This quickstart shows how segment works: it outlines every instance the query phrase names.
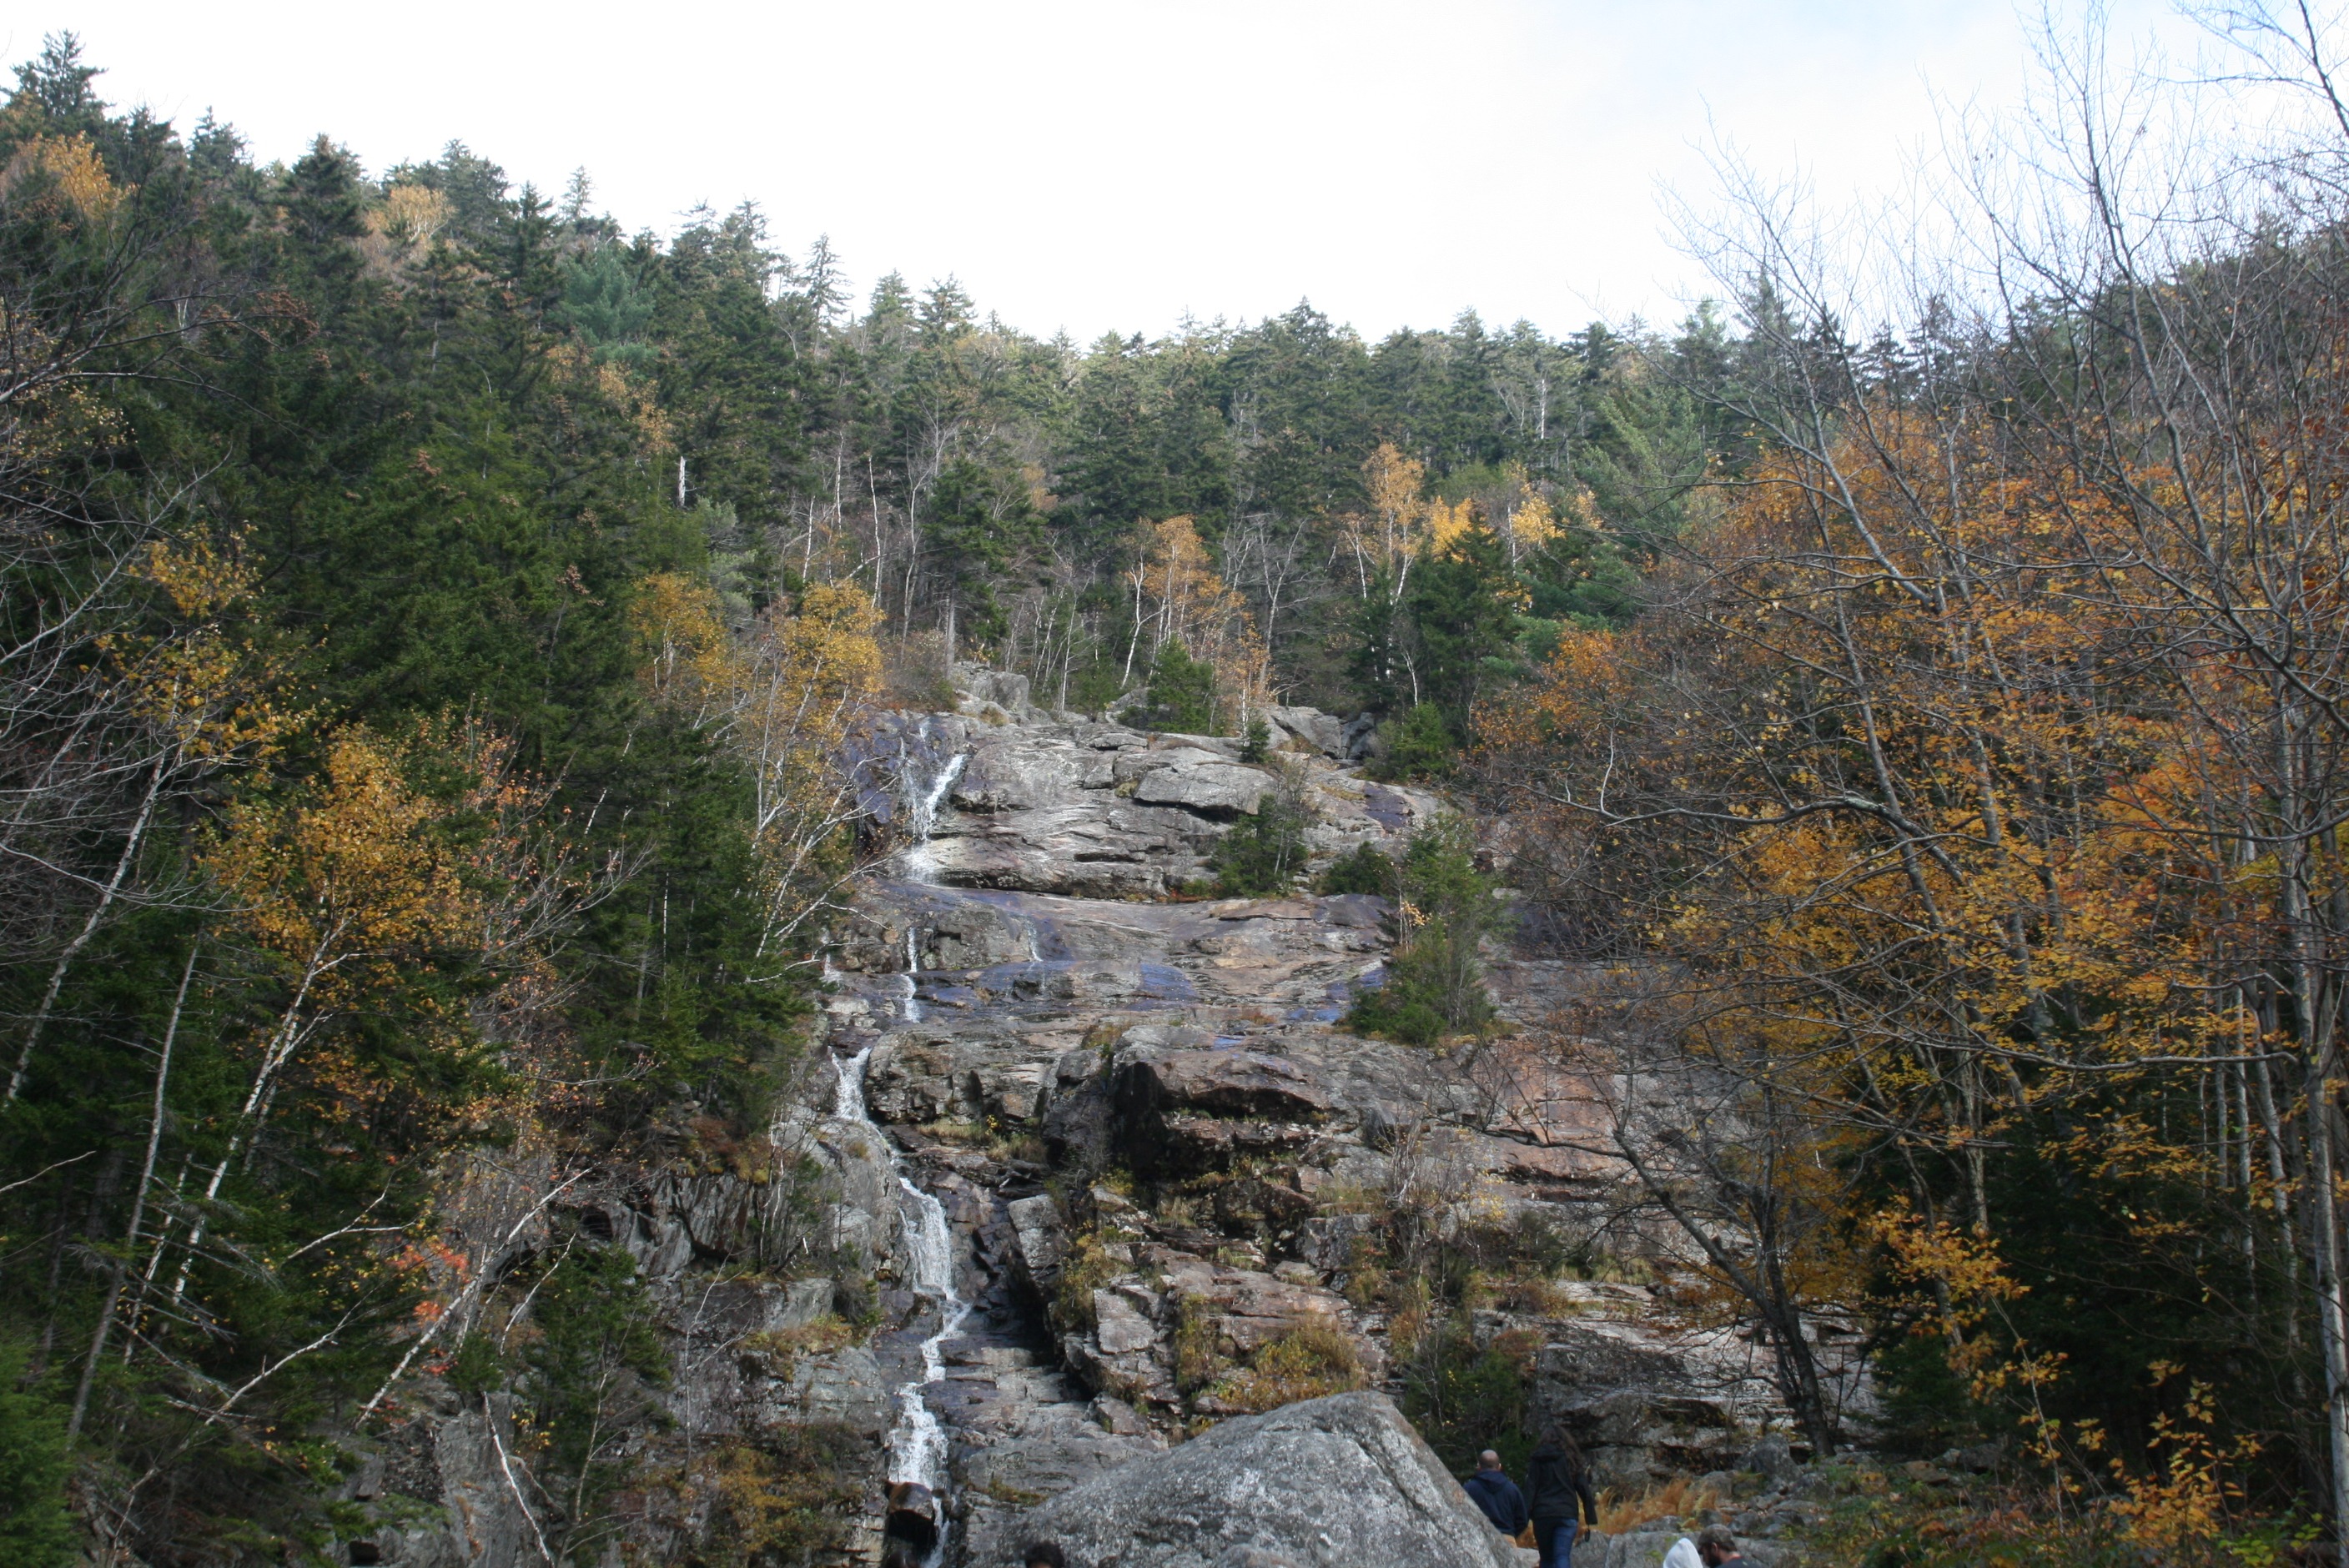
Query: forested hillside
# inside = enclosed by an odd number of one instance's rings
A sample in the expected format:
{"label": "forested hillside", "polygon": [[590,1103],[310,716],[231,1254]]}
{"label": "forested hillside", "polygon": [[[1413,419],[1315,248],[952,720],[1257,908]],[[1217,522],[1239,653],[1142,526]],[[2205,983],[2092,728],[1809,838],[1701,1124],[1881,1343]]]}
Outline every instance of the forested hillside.
{"label": "forested hillside", "polygon": [[[1999,1506],[1886,1500],[1844,1544],[1876,1562],[2237,1561],[2349,1552],[2349,1318],[2343,1285],[2341,1004],[2349,982],[2349,540],[2342,145],[2319,138],[2199,175],[2208,211],[2094,222],[2105,166],[1967,208],[1990,261],[1846,291],[1765,201],[1723,231],[1723,298],[1674,328],[1453,325],[1369,342],[1312,309],[1081,345],[1023,335],[947,280],[854,284],[825,241],[786,251],[748,206],[635,237],[598,212],[588,176],[541,193],[467,148],[381,171],[326,136],[291,165],[257,164],[231,126],[109,107],[98,68],[62,37],[18,70],[0,123],[0,1546],[7,1563],[295,1561],[336,1538],[335,1485],[413,1372],[518,1400],[579,1532],[539,1551],[594,1562],[617,1387],[660,1375],[626,1254],[585,1235],[529,1277],[485,1282],[450,1244],[452,1193],[487,1170],[682,1161],[745,1171],[814,1212],[757,1138],[802,1060],[842,890],[878,841],[852,759],[871,714],[949,707],[958,662],[1025,675],[1038,707],[1241,738],[1276,704],[1375,716],[1372,769],[1449,789],[1483,837],[1441,846],[1464,900],[1450,957],[1472,991],[1489,872],[1513,892],[1495,942],[1614,975],[1603,1028],[1568,1002],[1509,1047],[1637,1091],[1607,1145],[1697,1254],[1695,1295],[1758,1337],[1815,1458],[1862,1442],[1899,1457],[2004,1444]],[[1823,1310],[1863,1323],[1885,1413],[1879,1430],[1839,1430],[1810,1359]],[[491,1287],[537,1304],[526,1340],[441,1342],[436,1326]],[[1491,1048],[1500,1028],[1481,1005],[1446,1014],[1434,1050]],[[1420,1308],[1468,1323],[1488,1284],[1466,1267]],[[810,1449],[783,1512],[821,1513],[824,1460]]]}

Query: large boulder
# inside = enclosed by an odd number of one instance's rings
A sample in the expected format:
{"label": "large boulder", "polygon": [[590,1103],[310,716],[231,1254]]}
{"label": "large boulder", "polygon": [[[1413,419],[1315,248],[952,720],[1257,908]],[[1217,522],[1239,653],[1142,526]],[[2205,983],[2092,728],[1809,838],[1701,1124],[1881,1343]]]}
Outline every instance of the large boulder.
{"label": "large boulder", "polygon": [[1256,1559],[1319,1568],[1516,1568],[1516,1550],[1475,1510],[1457,1482],[1386,1397],[1365,1391],[1299,1403],[1259,1416],[1229,1420],[1170,1450],[1127,1462],[1050,1500],[1024,1521],[1023,1538],[1058,1542],[1074,1568],[1221,1568]]}
{"label": "large boulder", "polygon": [[973,707],[995,706],[1015,721],[1026,719],[1030,714],[1030,683],[1028,676],[1011,672],[999,671],[971,663],[957,663],[951,669],[951,684],[957,695]]}
{"label": "large boulder", "polygon": [[1271,724],[1295,739],[1331,758],[1342,760],[1344,757],[1343,722],[1333,716],[1310,707],[1274,707],[1265,711]]}
{"label": "large boulder", "polygon": [[[1017,744],[1025,733],[1015,731],[1005,740],[977,746],[952,787],[949,800],[959,810],[986,813],[1031,810],[1057,805],[1080,782],[1073,748],[1045,748]],[[1092,769],[1105,778],[1110,769],[1101,762]]]}
{"label": "large boulder", "polygon": [[1255,814],[1264,795],[1272,790],[1276,781],[1262,769],[1223,761],[1202,761],[1187,765],[1159,768],[1141,775],[1133,796],[1139,802],[1177,806],[1204,814]]}

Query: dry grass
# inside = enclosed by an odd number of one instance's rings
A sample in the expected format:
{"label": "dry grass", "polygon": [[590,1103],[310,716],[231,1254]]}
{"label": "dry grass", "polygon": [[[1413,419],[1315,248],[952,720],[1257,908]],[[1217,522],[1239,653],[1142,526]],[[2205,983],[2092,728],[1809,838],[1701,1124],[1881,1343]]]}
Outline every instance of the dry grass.
{"label": "dry grass", "polygon": [[1077,1233],[1073,1237],[1049,1312],[1054,1326],[1064,1332],[1088,1330],[1095,1326],[1093,1291],[1105,1285],[1122,1271],[1122,1266],[1105,1253],[1102,1234],[1096,1230]]}
{"label": "dry grass", "polygon": [[1657,1279],[1656,1270],[1648,1260],[1636,1257],[1627,1258],[1606,1253],[1599,1253],[1578,1271],[1578,1277],[1588,1282],[1644,1285],[1651,1284]]}
{"label": "dry grass", "polygon": [[1374,1189],[1357,1183],[1332,1180],[1323,1184],[1314,1194],[1317,1211],[1320,1213],[1331,1215],[1376,1215],[1387,1213],[1391,1207],[1386,1196]]}
{"label": "dry grass", "polygon": [[748,1335],[741,1342],[741,1349],[767,1358],[772,1375],[782,1379],[791,1378],[802,1356],[823,1356],[854,1344],[861,1337],[857,1329],[836,1314],[826,1314],[803,1326]]}
{"label": "dry grass", "polygon": [[1668,1517],[1684,1520],[1702,1510],[1718,1508],[1722,1500],[1714,1489],[1700,1486],[1694,1480],[1682,1476],[1630,1494],[1608,1488],[1599,1495],[1599,1532],[1611,1535],[1635,1530],[1644,1524]]}
{"label": "dry grass", "polygon": [[1366,1379],[1353,1344],[1337,1328],[1309,1322],[1261,1346],[1246,1369],[1217,1381],[1211,1392],[1223,1405],[1249,1412],[1260,1412],[1301,1400],[1362,1387]]}
{"label": "dry grass", "polygon": [[997,1159],[1023,1161],[1036,1166],[1049,1163],[1049,1149],[1040,1135],[1014,1129],[999,1127],[994,1130],[988,1147],[988,1152]]}

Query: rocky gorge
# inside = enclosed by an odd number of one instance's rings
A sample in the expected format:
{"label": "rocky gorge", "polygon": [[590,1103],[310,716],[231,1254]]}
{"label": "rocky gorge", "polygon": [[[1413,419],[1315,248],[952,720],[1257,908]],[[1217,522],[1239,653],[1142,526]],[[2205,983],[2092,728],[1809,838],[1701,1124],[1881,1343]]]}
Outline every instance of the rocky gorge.
{"label": "rocky gorge", "polygon": [[[1671,1236],[1604,1147],[1610,1094],[1554,1047],[1562,1014],[1604,1018],[1615,972],[1493,939],[1484,954],[1499,1017],[1487,1037],[1432,1048],[1350,1034],[1342,1021],[1356,992],[1381,983],[1393,913],[1374,894],[1204,897],[1216,844],[1279,790],[1300,804],[1314,866],[1368,844],[1396,851],[1449,809],[1438,795],[1364,776],[1364,727],[1304,709],[1271,709],[1268,756],[1244,761],[1241,744],[1034,707],[1019,677],[959,666],[956,711],[887,716],[859,741],[870,862],[833,922],[812,1051],[758,1140],[681,1124],[677,1159],[640,1169],[567,1171],[519,1154],[466,1173],[451,1228],[484,1287],[571,1234],[623,1248],[634,1258],[667,1362],[615,1442],[620,1482],[585,1560],[1008,1563],[1032,1531],[1063,1536],[1085,1564],[1517,1561],[1467,1507],[1428,1440],[1483,1446],[1463,1379],[1499,1377],[1523,1430],[1558,1424],[1584,1447],[1598,1483],[1627,1497],[1696,1477],[1761,1544],[1804,1522],[1806,1481],[1758,1334],[1684,1286]],[[451,1568],[556,1561],[515,1398],[427,1375],[351,1483],[350,1560]],[[1847,1409],[1865,1410],[1865,1374],[1850,1331],[1821,1322],[1816,1350]],[[1608,1568],[1655,1563],[1673,1537],[1648,1523],[1583,1549]],[[1295,1501],[1364,1488],[1372,1501],[1334,1531]]]}

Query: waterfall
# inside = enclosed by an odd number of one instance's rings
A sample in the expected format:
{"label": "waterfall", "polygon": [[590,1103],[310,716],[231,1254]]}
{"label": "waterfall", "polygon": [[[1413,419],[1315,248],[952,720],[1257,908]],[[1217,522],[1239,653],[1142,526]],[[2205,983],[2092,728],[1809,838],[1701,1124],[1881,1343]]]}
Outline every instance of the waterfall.
{"label": "waterfall", "polygon": [[[930,841],[938,812],[967,764],[967,754],[958,753],[946,759],[927,782],[919,781],[915,755],[909,752],[904,755],[898,781],[906,804],[906,828],[911,841],[899,858],[906,880],[926,883],[936,881],[936,862]],[[918,934],[910,919],[904,934],[905,950],[904,1021],[911,1023],[922,1022],[924,1015],[916,992],[916,977],[921,968]],[[929,720],[925,717],[917,734],[925,743],[928,740]]]}
{"label": "waterfall", "polygon": [[[947,1442],[944,1428],[926,1402],[926,1388],[944,1377],[943,1343],[958,1332],[971,1308],[956,1289],[954,1250],[943,1204],[904,1174],[895,1143],[872,1119],[865,1101],[865,1079],[872,1047],[843,1061],[836,1060],[835,1116],[870,1130],[873,1143],[885,1151],[905,1199],[903,1235],[916,1293],[936,1298],[940,1315],[938,1329],[921,1343],[921,1374],[898,1387],[899,1416],[886,1440],[891,1457],[887,1480],[916,1482],[942,1499],[946,1493]],[[939,1541],[930,1558],[933,1563],[943,1559],[947,1524],[941,1511]]]}
{"label": "waterfall", "polygon": [[[936,880],[936,861],[929,841],[937,812],[965,767],[967,757],[958,753],[947,760],[936,775],[917,794],[909,789],[908,831],[913,841],[903,854],[903,864],[908,880],[926,883]],[[913,776],[910,770],[905,776],[909,784]]]}
{"label": "waterfall", "polygon": [[[950,1524],[944,1509],[948,1480],[948,1436],[926,1401],[927,1387],[945,1377],[944,1343],[959,1332],[971,1309],[957,1290],[954,1245],[943,1203],[907,1176],[895,1144],[874,1119],[866,1104],[865,1083],[872,1047],[843,1061],[835,1058],[837,1118],[869,1128],[874,1144],[885,1150],[901,1192],[901,1233],[916,1293],[936,1301],[938,1326],[920,1346],[920,1373],[897,1387],[898,1416],[887,1438],[889,1481],[919,1483],[940,1501],[936,1536],[926,1568],[935,1568],[946,1559]],[[921,779],[916,755],[908,748],[901,763],[898,784],[906,807],[907,846],[900,859],[906,879],[924,883],[935,880],[936,861],[928,843],[938,814],[968,759],[960,753],[946,759],[927,779]],[[903,1022],[919,1023],[924,1016],[916,987],[921,956],[918,933],[909,918],[905,933]],[[924,743],[930,738],[926,717],[916,733]],[[929,758],[926,744],[920,760]]]}
{"label": "waterfall", "polygon": [[[920,1222],[908,1228],[906,1241],[915,1269],[916,1291],[937,1295],[941,1315],[939,1330],[922,1343],[923,1377],[900,1388],[901,1418],[888,1438],[891,1454],[890,1480],[916,1480],[944,1498],[947,1444],[944,1428],[926,1404],[926,1387],[945,1377],[942,1343],[959,1330],[970,1309],[955,1289],[953,1252],[943,1204],[901,1174],[898,1181]],[[940,1550],[942,1553],[946,1525],[942,1513],[940,1522]]]}
{"label": "waterfall", "polygon": [[963,770],[968,759],[967,754],[957,753],[947,760],[938,773],[914,800],[908,827],[916,842],[926,842],[936,824],[936,813]]}
{"label": "waterfall", "polygon": [[[843,1062],[834,1057],[836,1081],[834,1112],[835,1119],[873,1127],[864,1099],[864,1084],[872,1047],[868,1046]],[[874,1140],[892,1152],[894,1165],[894,1147],[885,1139]]]}

